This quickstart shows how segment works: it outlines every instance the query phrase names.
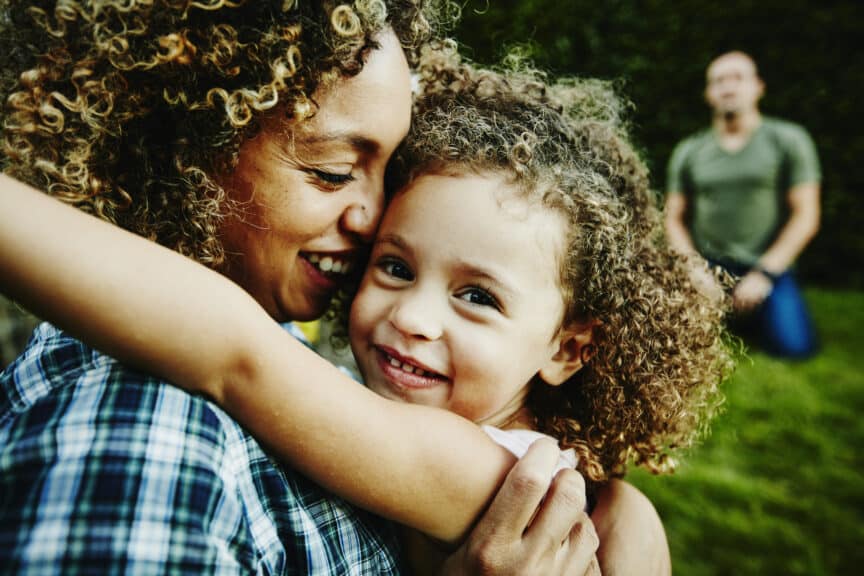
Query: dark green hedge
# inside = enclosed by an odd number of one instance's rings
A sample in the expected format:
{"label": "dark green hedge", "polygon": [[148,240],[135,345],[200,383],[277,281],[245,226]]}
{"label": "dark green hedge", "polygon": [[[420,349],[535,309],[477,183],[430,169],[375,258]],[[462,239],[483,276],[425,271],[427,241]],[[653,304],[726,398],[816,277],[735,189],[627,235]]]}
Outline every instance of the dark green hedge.
{"label": "dark green hedge", "polygon": [[509,45],[528,46],[536,64],[553,72],[621,80],[624,94],[634,102],[635,135],[650,164],[656,187],[662,188],[667,157],[678,139],[707,124],[710,116],[702,98],[705,67],[714,55],[730,49],[743,49],[755,56],[767,85],[762,111],[798,122],[809,128],[818,146],[823,166],[823,224],[820,234],[798,262],[801,275],[811,283],[864,289],[864,199],[859,195],[864,179],[864,125],[858,117],[864,86],[864,42],[860,41],[864,11],[864,1],[742,0],[681,2],[654,0],[519,0],[468,0],[463,3],[463,19],[455,33],[469,56],[483,63],[494,62]]}

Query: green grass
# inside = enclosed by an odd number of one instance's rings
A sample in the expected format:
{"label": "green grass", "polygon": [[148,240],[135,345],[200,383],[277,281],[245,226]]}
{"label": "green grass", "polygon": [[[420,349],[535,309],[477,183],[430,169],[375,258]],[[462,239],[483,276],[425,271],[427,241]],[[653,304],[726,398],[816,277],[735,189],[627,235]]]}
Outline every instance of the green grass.
{"label": "green grass", "polygon": [[754,351],[741,361],[734,377],[725,386],[725,410],[713,423],[712,434],[686,457],[674,475],[655,477],[638,470],[627,477],[651,498],[663,518],[672,551],[674,574],[690,576],[725,575],[859,575],[864,567],[864,418],[864,293],[809,290],[806,295],[819,329],[823,349],[815,358],[801,362],[780,361]]}

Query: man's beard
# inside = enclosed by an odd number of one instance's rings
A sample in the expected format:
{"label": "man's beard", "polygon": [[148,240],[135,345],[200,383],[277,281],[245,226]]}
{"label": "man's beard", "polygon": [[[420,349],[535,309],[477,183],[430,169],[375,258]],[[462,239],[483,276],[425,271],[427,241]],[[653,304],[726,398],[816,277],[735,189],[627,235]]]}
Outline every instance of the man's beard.
{"label": "man's beard", "polygon": [[737,119],[739,115],[738,110],[734,109],[727,109],[722,112],[721,115],[724,121],[731,122]]}

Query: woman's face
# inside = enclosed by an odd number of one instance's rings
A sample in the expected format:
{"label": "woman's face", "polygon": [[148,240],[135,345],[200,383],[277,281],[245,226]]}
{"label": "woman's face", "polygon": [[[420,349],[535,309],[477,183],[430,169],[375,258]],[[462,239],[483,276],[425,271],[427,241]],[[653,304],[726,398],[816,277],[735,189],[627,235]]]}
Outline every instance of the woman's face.
{"label": "woman's face", "polygon": [[227,275],[240,284],[278,321],[311,320],[321,315],[349,270],[358,263],[360,248],[371,241],[384,208],[384,173],[388,160],[409,129],[411,108],[411,85],[408,65],[395,35],[389,31],[380,37],[380,48],[371,52],[362,71],[354,77],[340,79],[313,95],[320,108],[313,118],[291,125],[288,130],[276,119],[264,123],[261,132],[241,145],[237,167],[224,183],[230,198],[240,204],[226,220],[221,231],[228,259]]}

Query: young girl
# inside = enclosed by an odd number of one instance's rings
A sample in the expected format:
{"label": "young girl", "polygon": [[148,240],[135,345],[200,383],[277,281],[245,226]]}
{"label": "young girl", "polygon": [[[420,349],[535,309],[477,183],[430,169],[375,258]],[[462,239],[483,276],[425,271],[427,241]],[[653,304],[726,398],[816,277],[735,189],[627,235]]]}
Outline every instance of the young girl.
{"label": "young girl", "polygon": [[[515,453],[539,434],[553,436],[593,489],[623,474],[631,461],[658,472],[672,469],[671,451],[691,445],[718,402],[718,385],[731,365],[722,340],[722,306],[690,284],[687,264],[667,249],[643,165],[620,124],[618,101],[599,83],[568,80],[549,85],[531,72],[494,73],[456,62],[452,52],[430,56],[422,67],[424,95],[416,107],[414,127],[390,175],[395,193],[380,228],[351,310],[349,338],[368,389],[357,385],[292,339],[243,291],[220,276],[138,238],[15,189],[0,210],[0,240],[5,290],[109,352],[214,399],[282,458],[334,492],[374,512],[412,527],[445,544],[459,541],[492,496],[511,460],[470,422]],[[42,222],[63,227],[68,236],[62,240],[23,221],[29,206],[46,211]]]}

